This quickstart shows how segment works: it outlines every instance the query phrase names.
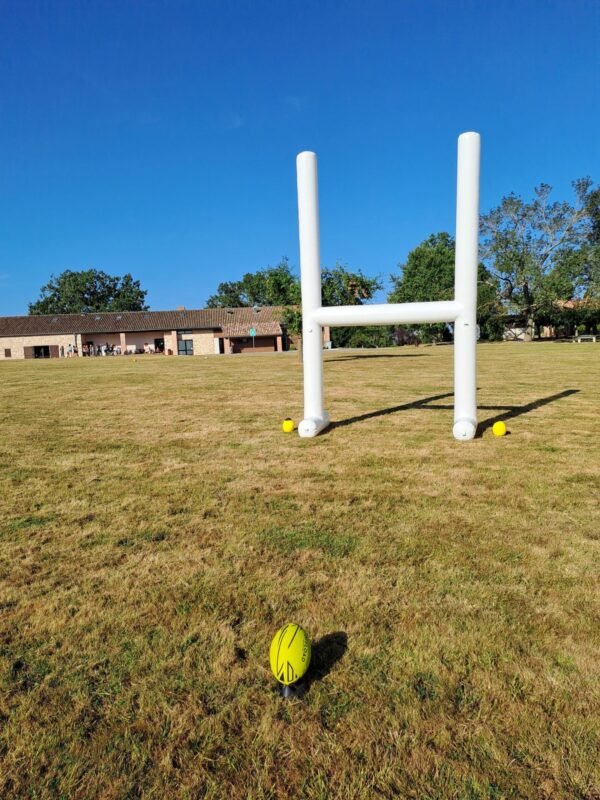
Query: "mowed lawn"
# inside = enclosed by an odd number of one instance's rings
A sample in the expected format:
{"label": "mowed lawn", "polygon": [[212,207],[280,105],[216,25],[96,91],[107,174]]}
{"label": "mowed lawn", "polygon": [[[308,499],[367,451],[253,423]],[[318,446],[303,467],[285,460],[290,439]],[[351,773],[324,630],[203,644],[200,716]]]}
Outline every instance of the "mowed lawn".
{"label": "mowed lawn", "polygon": [[[600,344],[481,344],[478,375],[481,436],[468,444],[452,439],[452,347],[427,347],[329,353],[325,365],[327,407],[336,425],[313,441],[281,433],[281,419],[302,416],[302,371],[295,354],[196,358],[135,357],[0,363],[0,796],[4,798],[157,798],[432,798],[600,798]],[[280,699],[267,662],[270,639],[289,620],[304,625],[314,644],[310,689],[302,702]],[[511,435],[495,439],[488,423],[505,417]]]}

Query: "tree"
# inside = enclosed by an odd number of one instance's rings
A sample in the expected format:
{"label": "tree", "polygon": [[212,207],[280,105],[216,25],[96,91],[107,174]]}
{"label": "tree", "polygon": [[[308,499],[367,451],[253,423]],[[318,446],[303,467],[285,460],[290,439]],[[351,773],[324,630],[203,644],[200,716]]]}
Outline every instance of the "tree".
{"label": "tree", "polygon": [[[580,331],[595,332],[600,324],[600,187],[589,192],[586,205],[587,220],[586,237],[582,246],[575,250],[569,250],[562,253],[558,265],[559,274],[563,277],[567,289],[563,288],[560,298],[571,298],[570,302],[554,303],[552,324],[564,325],[571,332]],[[570,287],[571,295],[567,293]]]}
{"label": "tree", "polygon": [[291,271],[287,258],[283,258],[276,267],[268,267],[255,273],[246,273],[241,280],[232,282],[224,282],[218,285],[216,294],[209,297],[207,304],[207,308],[232,307],[245,307],[257,305],[274,306],[281,306],[294,305],[300,303],[300,288],[298,279]]}
{"label": "tree", "polygon": [[352,348],[363,348],[386,347],[394,345],[393,330],[390,326],[382,325],[384,326],[375,326],[355,327],[347,329],[348,332],[345,346]]}
{"label": "tree", "polygon": [[[352,271],[338,262],[333,269],[323,269],[322,274],[322,298],[323,306],[361,305],[366,301],[371,300],[376,292],[382,289],[382,284],[378,278],[370,278],[364,275],[361,270]],[[377,346],[381,340],[381,334],[373,328],[333,328],[331,334],[334,347],[345,347],[352,346],[352,341],[360,341],[362,346]]]}
{"label": "tree", "polygon": [[[292,335],[301,336],[302,325],[300,280],[292,271],[285,257],[277,266],[244,275],[240,281],[219,283],[216,294],[209,297],[207,304],[208,308],[227,307],[242,307],[258,305],[287,307],[282,322]],[[350,271],[339,263],[332,269],[323,269],[322,274],[322,286],[323,306],[361,304],[372,297],[381,287],[379,280],[375,278],[369,278],[360,271]],[[344,346],[351,334],[352,329],[345,328],[332,331],[332,338],[335,346]]]}
{"label": "tree", "polygon": [[147,292],[141,288],[139,281],[134,281],[131,274],[127,273],[122,277],[111,276],[101,271],[90,269],[81,271],[66,270],[57,277],[51,276],[50,282],[40,289],[40,298],[29,305],[29,315],[64,314],[109,311],[140,311],[149,308],[143,303]]}
{"label": "tree", "polygon": [[551,187],[543,183],[535,189],[535,198],[529,204],[513,193],[503,198],[499,206],[481,217],[481,231],[484,237],[483,248],[484,261],[491,275],[497,280],[508,311],[522,317],[526,324],[528,340],[534,337],[536,327],[554,312],[557,300],[568,300],[577,295],[583,285],[587,253],[585,247],[591,233],[591,178],[582,178],[572,183],[576,198],[575,206],[565,202],[550,202]]}
{"label": "tree", "polygon": [[600,301],[600,188],[596,188],[588,194],[586,209],[588,215],[589,223],[586,242],[583,249],[581,274],[584,298]]}
{"label": "tree", "polygon": [[450,300],[454,298],[454,240],[447,232],[441,232],[430,236],[409,253],[406,264],[400,265],[401,275],[397,276],[392,275],[391,280],[394,287],[388,298],[389,302],[399,303],[408,302],[429,302],[443,300]]}
{"label": "tree", "polygon": [[[364,301],[372,298],[374,294],[382,288],[378,278],[370,278],[364,275],[360,269],[354,273],[339,263],[332,269],[322,269],[322,301],[324,306],[361,305]],[[352,346],[380,346],[382,342],[381,333],[372,327],[364,328],[334,328],[331,333],[333,345],[337,347]],[[284,319],[284,323],[290,333],[301,338],[302,328],[302,316],[300,308],[297,306],[287,309]]]}
{"label": "tree", "polygon": [[[455,245],[453,237],[444,231],[430,236],[408,254],[406,265],[399,265],[402,271],[399,276],[392,275],[391,280],[394,287],[387,300],[393,303],[418,302],[429,302],[454,299]],[[502,328],[501,323],[502,309],[498,296],[497,284],[483,264],[479,264],[478,274],[478,300],[477,319],[483,338],[491,339],[500,337]],[[417,325],[419,338],[440,340],[450,336],[450,331],[446,323]]]}

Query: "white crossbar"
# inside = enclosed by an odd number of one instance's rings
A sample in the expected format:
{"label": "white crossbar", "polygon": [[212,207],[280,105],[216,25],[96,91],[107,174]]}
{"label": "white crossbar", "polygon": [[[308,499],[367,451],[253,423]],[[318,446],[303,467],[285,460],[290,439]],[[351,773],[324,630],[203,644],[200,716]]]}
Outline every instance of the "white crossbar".
{"label": "white crossbar", "polygon": [[422,323],[454,322],[464,308],[456,301],[441,301],[436,302],[368,305],[322,307],[313,310],[312,315],[313,320],[322,326],[328,325],[333,327],[346,326],[386,325]]}

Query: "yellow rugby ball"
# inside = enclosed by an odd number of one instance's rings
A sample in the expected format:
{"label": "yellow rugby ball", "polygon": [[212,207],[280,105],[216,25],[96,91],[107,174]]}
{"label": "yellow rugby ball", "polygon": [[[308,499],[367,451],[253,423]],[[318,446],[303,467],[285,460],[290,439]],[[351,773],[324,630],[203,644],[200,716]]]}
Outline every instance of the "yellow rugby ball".
{"label": "yellow rugby ball", "polygon": [[282,428],[283,432],[290,433],[288,432],[293,432],[294,428],[294,423],[292,419],[291,418],[287,418],[283,421],[282,426]]}
{"label": "yellow rugby ball", "polygon": [[505,435],[507,431],[506,424],[502,421],[498,421],[493,424],[492,431],[493,435],[499,437]]}
{"label": "yellow rugby ball", "polygon": [[294,623],[288,623],[278,630],[271,643],[270,650],[270,665],[274,676],[283,685],[291,685],[303,677],[309,667],[311,656],[311,644],[306,632],[298,625]]}

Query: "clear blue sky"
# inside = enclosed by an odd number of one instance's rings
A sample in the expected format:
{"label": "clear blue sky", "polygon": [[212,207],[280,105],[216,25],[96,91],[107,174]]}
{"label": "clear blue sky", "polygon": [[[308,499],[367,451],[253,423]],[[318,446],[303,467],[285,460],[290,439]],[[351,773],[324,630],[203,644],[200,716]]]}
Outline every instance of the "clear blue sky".
{"label": "clear blue sky", "polygon": [[600,72],[599,68],[600,4],[596,0],[526,1],[448,0],[345,1],[248,0],[37,2],[0,0],[0,314],[22,314],[52,273],[92,267],[120,275],[129,271],[148,289],[151,308],[201,307],[220,282],[277,263],[284,254],[298,266],[295,154],[308,148],[319,155],[322,263],[333,267],[336,260],[386,278],[416,245],[432,232],[454,229],[456,136],[463,130],[478,130],[483,136],[482,210],[486,211],[512,190],[529,197],[534,184],[549,182],[560,199],[571,198],[570,181],[585,174],[600,180]]}

